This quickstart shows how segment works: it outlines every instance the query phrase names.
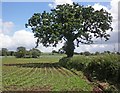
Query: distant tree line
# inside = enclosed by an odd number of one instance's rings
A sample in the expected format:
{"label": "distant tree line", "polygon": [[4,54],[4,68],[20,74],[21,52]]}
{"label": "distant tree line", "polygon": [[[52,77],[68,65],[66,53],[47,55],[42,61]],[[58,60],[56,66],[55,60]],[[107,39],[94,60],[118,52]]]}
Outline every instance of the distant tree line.
{"label": "distant tree line", "polygon": [[21,46],[22,47],[17,47],[16,51],[10,51],[6,48],[2,48],[0,51],[0,56],[15,56],[17,58],[37,58],[41,55],[41,51],[35,48],[29,49],[31,50],[26,50],[26,48]]}
{"label": "distant tree line", "polygon": [[[83,55],[87,56],[94,55],[107,54],[116,54],[120,55],[120,52],[113,52],[109,51],[99,52],[98,51],[94,53],[88,52],[90,51],[86,51],[84,52],[79,52],[81,53],[74,52],[75,55]],[[65,52],[63,48],[60,48],[58,51],[54,50],[53,49],[52,54],[65,54]]]}
{"label": "distant tree line", "polygon": [[[17,58],[36,58],[40,57],[41,53],[41,51],[35,48],[29,49],[31,50],[26,50],[26,48],[21,46],[22,47],[17,47],[16,51],[10,51],[6,48],[2,48],[0,51],[0,56],[15,56]],[[120,52],[109,52],[111,51],[98,52],[98,51],[94,53],[88,52],[90,51],[86,51],[84,52],[79,52],[81,53],[74,52],[75,55],[83,55],[88,56],[93,55],[108,54],[116,54],[120,55]],[[52,55],[59,54],[65,54],[65,52],[63,48],[60,48],[58,51],[54,50],[52,51]]]}

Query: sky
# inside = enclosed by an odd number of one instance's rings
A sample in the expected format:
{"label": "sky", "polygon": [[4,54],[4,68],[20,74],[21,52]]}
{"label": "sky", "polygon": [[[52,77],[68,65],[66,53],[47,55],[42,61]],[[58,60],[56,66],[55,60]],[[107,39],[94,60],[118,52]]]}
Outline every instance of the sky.
{"label": "sky", "polygon": [[[55,0],[51,2],[2,2],[2,19],[0,16],[0,42],[2,42],[0,46],[0,48],[4,47],[10,50],[16,50],[17,47],[22,46],[26,47],[28,49],[35,47],[36,38],[34,38],[34,34],[32,32],[29,28],[25,28],[25,23],[27,23],[28,19],[35,13],[41,13],[44,11],[50,12],[51,9],[56,7],[56,5],[67,3],[71,4],[74,2],[71,0]],[[106,10],[112,14],[113,18],[112,26],[113,28],[113,32],[109,32],[111,36],[110,40],[107,42],[106,42],[99,40],[94,44],[90,45],[85,45],[81,44],[78,48],[76,47],[75,51],[77,52],[81,52],[88,51],[93,52],[100,51],[98,52],[109,51],[118,51],[118,1],[120,1],[120,0],[112,0],[108,2],[76,2],[82,5],[89,5],[94,6],[92,7],[96,9],[94,10],[99,10],[102,8]],[[47,47],[49,48],[43,47],[41,43],[38,48],[39,49],[43,52],[50,52],[53,50],[57,50],[62,47],[63,43],[59,43],[57,47],[53,48],[54,47]]]}

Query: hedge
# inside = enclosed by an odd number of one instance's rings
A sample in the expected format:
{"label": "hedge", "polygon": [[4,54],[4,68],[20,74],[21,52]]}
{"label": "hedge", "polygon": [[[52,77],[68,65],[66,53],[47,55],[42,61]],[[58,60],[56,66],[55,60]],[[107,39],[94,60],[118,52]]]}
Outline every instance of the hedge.
{"label": "hedge", "polygon": [[120,83],[120,56],[118,55],[107,54],[107,55],[91,56],[79,56],[71,58],[63,57],[65,58],[60,59],[59,64],[64,67],[68,69],[74,69],[83,71],[85,75],[89,76],[92,80],[98,79],[97,80],[105,81]]}

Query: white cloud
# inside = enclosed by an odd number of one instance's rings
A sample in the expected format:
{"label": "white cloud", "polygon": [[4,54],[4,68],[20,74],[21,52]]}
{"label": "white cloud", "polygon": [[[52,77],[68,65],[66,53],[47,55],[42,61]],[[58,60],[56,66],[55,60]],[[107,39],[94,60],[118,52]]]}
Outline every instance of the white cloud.
{"label": "white cloud", "polygon": [[7,35],[5,35],[2,33],[0,33],[0,40],[1,44],[0,48],[4,47],[7,48],[12,47],[13,42],[12,41],[11,37]]}
{"label": "white cloud", "polygon": [[71,0],[53,0],[55,1],[51,4],[49,4],[49,7],[54,8],[58,5],[65,4],[67,3],[72,5],[73,1]]}
{"label": "white cloud", "polygon": [[86,45],[80,45],[80,47],[76,47],[75,52],[82,52],[86,51],[93,52],[99,51],[100,52],[109,51],[114,52],[118,51],[118,43],[113,43],[115,44],[100,44]]}
{"label": "white cloud", "polygon": [[44,47],[41,43],[38,47],[38,49],[39,49],[43,52],[52,52],[52,50],[57,50],[57,51],[61,48],[63,48],[61,47],[65,44],[63,43],[58,43],[57,47],[46,47],[48,48]]}
{"label": "white cloud", "polygon": [[93,7],[95,10],[99,10],[103,8],[105,10],[108,12],[110,12],[110,10],[105,6],[98,4],[100,3],[95,3],[93,6]]}
{"label": "white cloud", "polygon": [[110,6],[111,4],[111,10],[110,10],[114,18],[117,19],[118,17],[118,3],[120,0],[111,0]]}
{"label": "white cloud", "polygon": [[[34,34],[31,32],[24,30],[18,30],[20,31],[16,31],[13,35],[13,36],[6,35],[2,33],[0,33],[0,41],[2,42],[2,46],[1,44],[0,48],[5,47],[3,48],[7,48],[11,50],[16,50],[17,47],[22,46],[26,47],[26,49],[30,49],[35,47],[36,46],[35,41],[36,43],[36,39],[34,38]],[[45,48],[47,47],[44,47],[41,43],[38,47],[38,49],[39,49],[43,52],[51,52],[53,50],[57,50],[63,46],[63,43],[59,43],[57,47],[56,48],[50,47]]]}
{"label": "white cloud", "polygon": [[17,47],[22,46],[26,47],[28,49],[35,47],[35,43],[36,39],[34,37],[33,33],[25,30],[18,30],[20,31],[16,31],[13,35],[13,36],[6,35],[2,33],[0,33],[0,41],[2,41],[2,47],[0,48],[5,47],[9,49],[15,50]]}
{"label": "white cloud", "polygon": [[114,30],[114,31],[118,32],[118,3],[120,0],[112,0],[110,4],[111,5],[111,9],[110,10],[113,17],[113,21],[112,26]]}
{"label": "white cloud", "polygon": [[34,47],[35,45],[36,38],[35,40],[33,33],[25,30],[21,30],[16,32],[15,32],[12,38],[12,40],[13,42],[14,40],[15,46],[19,47],[17,46],[26,46],[28,48]]}
{"label": "white cloud", "polygon": [[9,34],[13,31],[14,23],[10,21],[8,22],[2,22],[1,18],[0,20],[0,33],[7,34]]}

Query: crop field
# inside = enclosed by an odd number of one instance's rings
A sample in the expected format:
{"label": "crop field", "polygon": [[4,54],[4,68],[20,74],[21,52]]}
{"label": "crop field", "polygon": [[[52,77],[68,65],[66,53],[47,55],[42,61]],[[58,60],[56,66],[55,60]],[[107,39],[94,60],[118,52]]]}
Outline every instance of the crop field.
{"label": "crop field", "polygon": [[49,56],[41,56],[41,57],[36,59],[30,58],[20,58],[8,57],[4,57],[2,60],[2,86],[3,86],[2,90],[5,91],[90,91],[93,89],[93,85],[88,81],[81,71],[71,70],[71,71],[65,68],[60,66],[57,62],[60,61],[58,60],[64,56],[47,55]]}

